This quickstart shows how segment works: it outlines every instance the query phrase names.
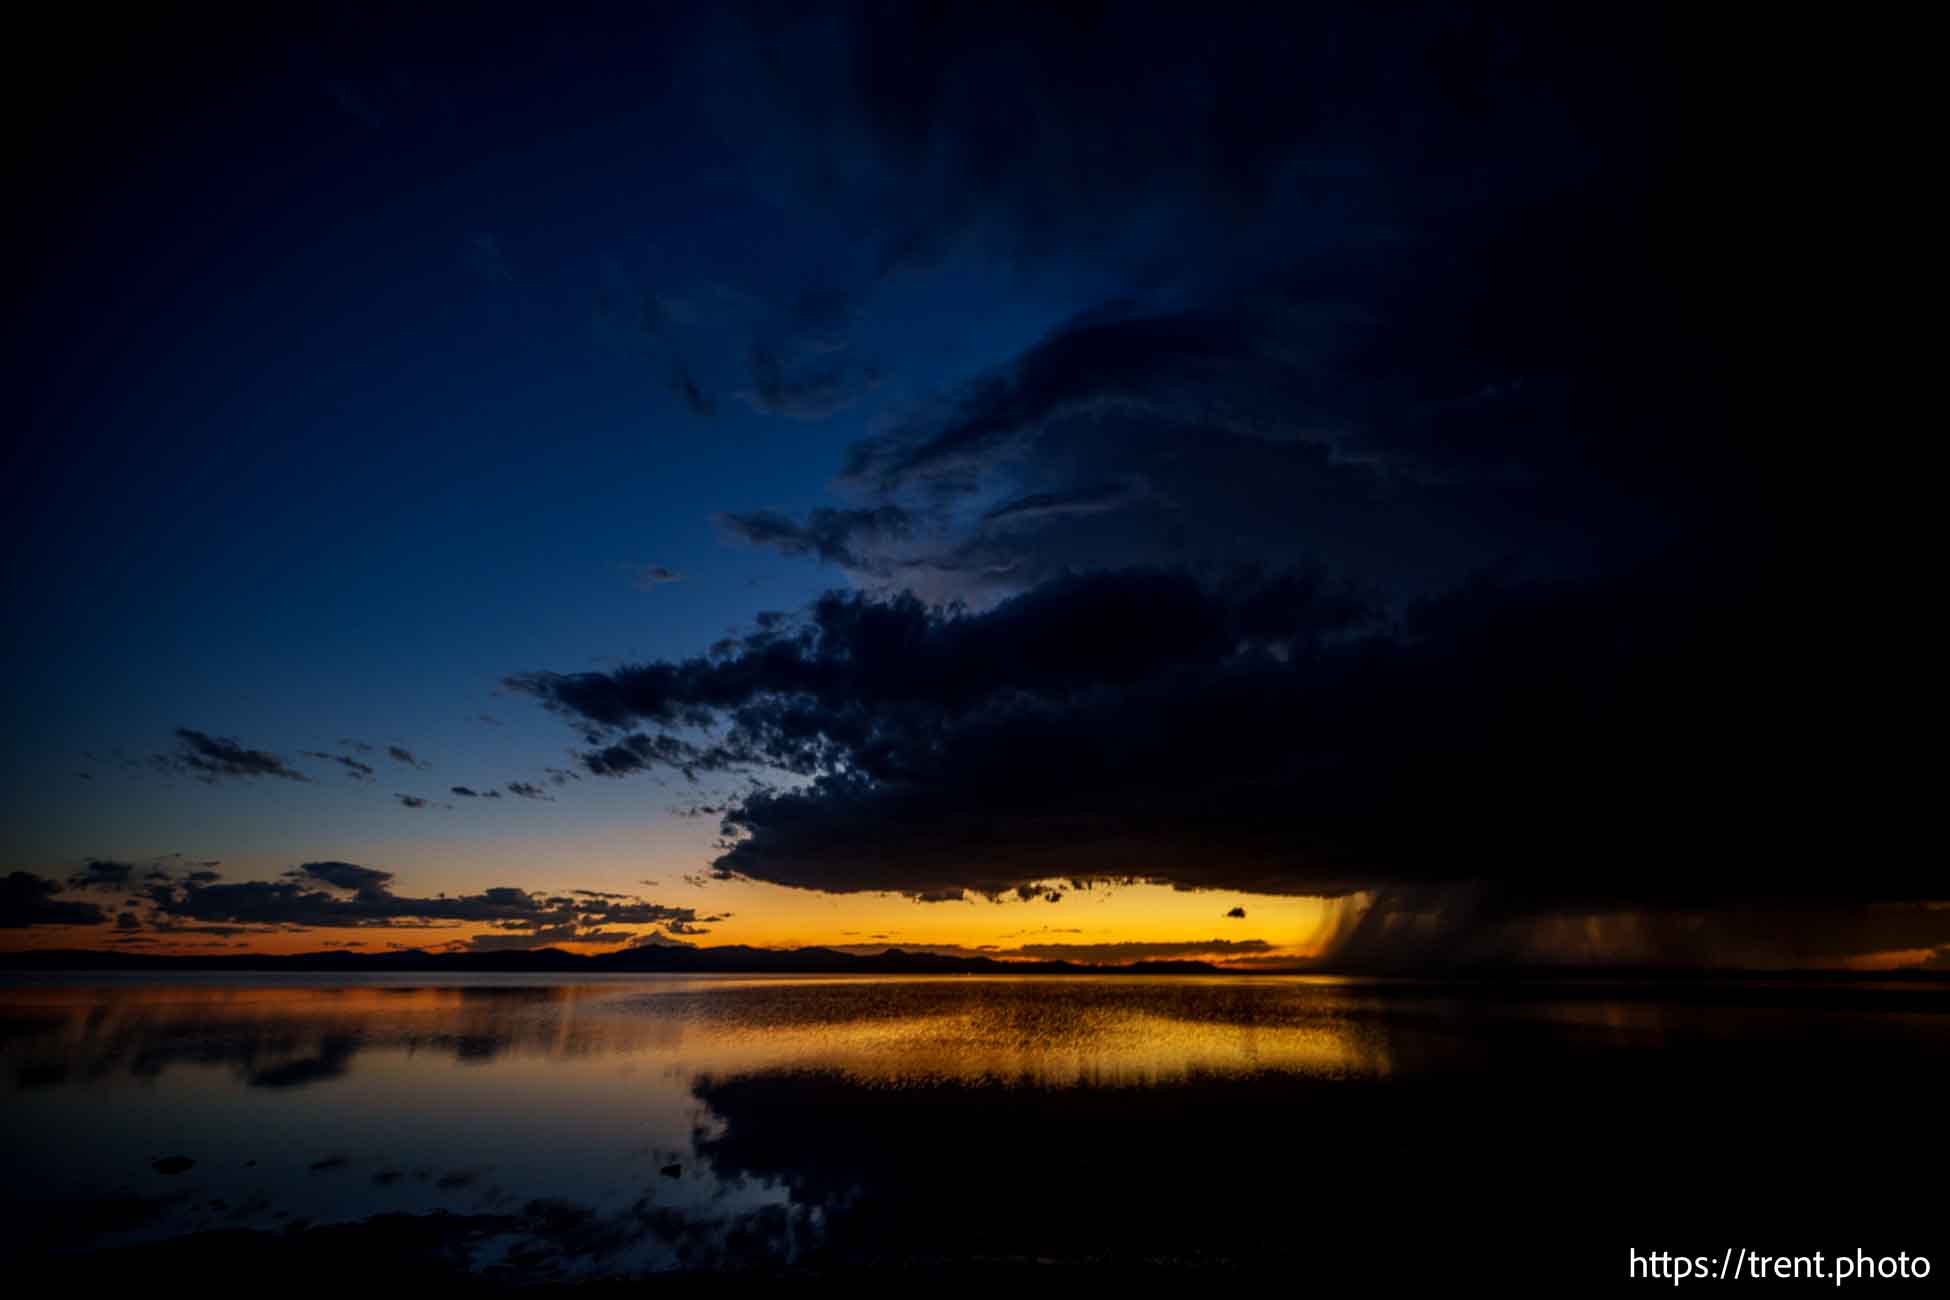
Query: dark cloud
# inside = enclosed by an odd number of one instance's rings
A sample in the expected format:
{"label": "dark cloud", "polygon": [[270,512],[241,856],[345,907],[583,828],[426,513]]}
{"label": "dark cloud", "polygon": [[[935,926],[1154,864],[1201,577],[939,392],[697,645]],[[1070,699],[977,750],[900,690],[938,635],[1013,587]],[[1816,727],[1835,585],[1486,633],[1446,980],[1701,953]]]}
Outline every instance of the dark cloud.
{"label": "dark cloud", "polygon": [[816,508],[803,525],[773,510],[717,516],[719,525],[732,535],[753,544],[774,548],[787,556],[809,556],[850,569],[871,573],[887,573],[890,563],[884,557],[890,545],[906,541],[913,533],[913,522],[907,511],[896,505],[888,504],[869,509]]}
{"label": "dark cloud", "polygon": [[398,745],[389,745],[386,751],[388,756],[396,762],[418,769],[430,768],[431,764],[420,760],[408,750]]}
{"label": "dark cloud", "polygon": [[17,870],[0,881],[0,929],[13,929],[41,925],[96,925],[109,919],[105,910],[96,904],[56,899],[62,888],[58,882]]}
{"label": "dark cloud", "polygon": [[[722,517],[734,536],[930,597],[991,601],[1069,572],[1151,565],[1219,574],[1236,565],[1323,565],[1394,600],[1439,593],[1486,566],[1539,579],[1579,576],[1656,552],[1754,493],[1726,432],[1726,380],[1674,235],[1698,219],[1702,164],[1669,32],[1649,15],[1598,28],[1545,10],[1397,15],[1281,9],[1202,16],[1202,39],[1187,46],[1178,18],[1137,12],[1064,17],[1007,5],[969,13],[752,21],[750,58],[767,71],[756,149],[832,204],[834,175],[844,175],[883,274],[971,250],[1101,269],[1115,288],[1013,356],[884,414],[841,466],[852,500],[799,517],[739,510]],[[872,301],[866,285],[816,289],[779,313],[808,336],[835,336]]]}
{"label": "dark cloud", "polygon": [[306,877],[323,882],[334,887],[362,894],[377,894],[386,891],[394,877],[391,872],[338,861],[326,861],[307,864],[296,870]]}
{"label": "dark cloud", "polygon": [[187,925],[163,919],[154,921],[152,929],[181,937],[185,940],[201,938],[208,940],[205,946],[223,946],[218,941],[240,936],[306,932],[303,928],[281,925],[236,926],[218,925]]}
{"label": "dark cloud", "polygon": [[[1538,578],[1577,576],[1653,553],[1745,491],[1723,445],[1688,433],[1674,411],[1702,405],[1690,338],[1662,323],[1672,308],[1644,246],[1621,245],[1616,220],[1581,206],[1527,213],[1480,235],[1445,236],[1437,251],[1380,259],[1369,270],[1268,277],[1247,294],[1222,285],[1192,304],[1115,302],[1060,327],[1028,350],[852,450],[843,474],[865,503],[817,509],[802,521],[771,512],[723,515],[723,526],[745,540],[841,567],[859,579],[945,597],[990,600],[1066,572],[1155,564],[1217,574],[1236,564],[1317,565],[1396,597],[1433,594],[1490,565]],[[1580,310],[1572,291],[1604,298],[1607,312]]]}
{"label": "dark cloud", "polygon": [[450,787],[450,792],[457,796],[469,798],[476,798],[481,797],[479,793],[469,787],[457,785]]}
{"label": "dark cloud", "polygon": [[750,369],[753,389],[739,394],[752,408],[766,414],[805,421],[821,421],[851,406],[880,382],[878,374],[871,368],[860,368],[849,362],[833,362],[821,355],[795,365],[777,350],[760,344],[751,350]]}
{"label": "dark cloud", "polygon": [[397,793],[395,797],[401,805],[410,809],[419,810],[432,806],[429,801],[421,797],[402,793]]}
{"label": "dark cloud", "polygon": [[82,870],[69,876],[67,882],[68,888],[117,892],[126,892],[134,878],[137,868],[132,864],[109,860],[94,859],[87,861]]}
{"label": "dark cloud", "polygon": [[1226,919],[1245,919],[1247,915],[1246,909],[1236,906],[1225,913]]}
{"label": "dark cloud", "polygon": [[640,567],[635,572],[633,581],[638,589],[644,591],[651,591],[660,586],[680,582],[684,579],[682,574],[664,565],[652,564]]}
{"label": "dark cloud", "polygon": [[[1587,178],[1601,161],[1621,169],[1639,162],[1664,126],[1658,92],[1668,34],[1652,14],[1600,26],[1547,10],[1374,12],[1357,8],[1234,8],[1202,14],[1192,41],[1180,13],[1168,9],[1075,11],[1008,3],[951,10],[843,11],[812,20],[779,12],[750,20],[751,58],[772,113],[755,118],[783,167],[797,167],[809,192],[831,205],[833,175],[848,176],[860,226],[880,234],[879,264],[886,270],[923,264],[973,242],[1027,261],[1064,256],[1111,264],[1132,275],[1171,273],[1167,248],[1253,263],[1272,247],[1360,222],[1426,221],[1539,184]],[[1602,142],[1613,150],[1595,159],[1580,152]]]}
{"label": "dark cloud", "polygon": [[692,414],[705,419],[715,416],[715,405],[703,391],[688,368],[679,363],[674,365],[672,371],[672,388]]}
{"label": "dark cloud", "polygon": [[548,801],[552,798],[540,787],[530,783],[515,781],[507,784],[506,788],[508,792],[522,798],[543,801]]}
{"label": "dark cloud", "polygon": [[1758,666],[1801,608],[1798,589],[1774,590],[1714,552],[1688,551],[1598,582],[1480,584],[1385,619],[1304,574],[1206,584],[1184,573],[1107,573],[1052,581],[980,613],[931,609],[913,599],[830,593],[791,634],[758,636],[734,654],[572,676],[532,675],[514,682],[591,732],[590,771],[776,769],[800,780],[733,800],[716,873],[830,892],[889,890],[927,897],[1040,891],[1042,881],[1145,878],[1191,888],[1329,895],[1399,890],[1400,914],[1451,906],[1439,892],[1489,882],[1473,916],[1540,915],[1585,908],[1929,901],[1942,885],[1905,855],[1858,855],[1847,874],[1823,866],[1847,852],[1777,810],[1840,795],[1813,737],[1774,707],[1780,685]]}
{"label": "dark cloud", "polygon": [[213,783],[225,777],[252,777],[267,776],[308,783],[310,778],[291,768],[277,755],[264,751],[245,748],[234,739],[213,737],[203,732],[188,728],[178,728],[174,734],[179,744],[176,753],[156,755],[153,761],[162,770],[181,772],[206,783]]}
{"label": "dark cloud", "polygon": [[190,881],[153,886],[147,895],[162,929],[192,926],[204,934],[228,934],[218,926],[343,928],[350,927],[420,927],[481,922],[513,934],[548,933],[553,941],[609,942],[631,936],[628,931],[603,934],[606,927],[711,922],[691,908],[671,907],[630,895],[581,893],[557,895],[510,887],[489,888],[477,894],[418,898],[395,893],[392,872],[351,863],[329,861],[301,864],[274,881],[206,884]]}
{"label": "dark cloud", "polygon": [[339,755],[318,751],[304,751],[303,756],[337,764],[342,767],[350,778],[358,781],[369,782],[374,779],[374,767],[364,762],[346,755]]}

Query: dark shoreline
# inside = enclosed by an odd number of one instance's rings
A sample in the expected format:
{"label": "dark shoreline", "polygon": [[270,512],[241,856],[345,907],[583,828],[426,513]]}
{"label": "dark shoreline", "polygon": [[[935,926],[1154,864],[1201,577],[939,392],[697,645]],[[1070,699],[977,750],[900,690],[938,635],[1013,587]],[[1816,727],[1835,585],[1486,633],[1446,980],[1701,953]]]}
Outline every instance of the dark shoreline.
{"label": "dark shoreline", "polygon": [[1228,968],[1201,961],[1147,961],[1126,965],[1101,965],[1054,961],[1006,961],[977,957],[956,957],[891,949],[876,955],[857,955],[826,948],[772,949],[730,945],[698,948],[638,948],[587,957],[555,948],[495,953],[434,953],[418,950],[388,953],[315,952],[294,954],[172,955],[69,949],[0,952],[0,972],[205,973],[592,974],[626,973],[801,974],[1146,975],[1322,975],[1381,980],[1405,977],[1424,987],[1433,982],[1481,985],[1637,983],[1671,987],[1766,981],[1843,986],[1892,982],[1950,986],[1950,971],[1907,969],[1873,972],[1799,969],[1737,969],[1628,966],[1451,966],[1418,968]]}

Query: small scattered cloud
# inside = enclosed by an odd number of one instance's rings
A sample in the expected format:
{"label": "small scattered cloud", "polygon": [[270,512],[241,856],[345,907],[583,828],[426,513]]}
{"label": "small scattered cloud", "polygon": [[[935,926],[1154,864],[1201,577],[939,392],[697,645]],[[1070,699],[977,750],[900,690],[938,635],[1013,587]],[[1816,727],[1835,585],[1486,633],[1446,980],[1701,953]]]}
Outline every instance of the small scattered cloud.
{"label": "small scattered cloud", "polygon": [[71,889],[127,892],[137,868],[132,864],[108,859],[92,859],[87,861],[82,869],[68,877],[67,884]]}
{"label": "small scattered cloud", "polygon": [[715,404],[702,390],[688,368],[679,362],[673,366],[672,389],[694,415],[707,419],[714,417],[716,412]]}
{"label": "small scattered cloud", "polygon": [[346,755],[333,754],[320,751],[303,751],[302,756],[336,764],[344,770],[347,776],[356,781],[369,782],[374,779],[374,767],[360,760]]}
{"label": "small scattered cloud", "polygon": [[290,767],[280,756],[266,751],[247,748],[234,739],[213,736],[196,729],[180,727],[174,732],[179,748],[172,754],[157,754],[153,761],[161,770],[180,772],[205,783],[214,783],[225,778],[271,777],[308,783],[312,779]]}
{"label": "small scattered cloud", "polygon": [[683,574],[659,563],[638,567],[633,572],[633,583],[639,591],[653,591],[659,586],[677,583],[683,581]]}

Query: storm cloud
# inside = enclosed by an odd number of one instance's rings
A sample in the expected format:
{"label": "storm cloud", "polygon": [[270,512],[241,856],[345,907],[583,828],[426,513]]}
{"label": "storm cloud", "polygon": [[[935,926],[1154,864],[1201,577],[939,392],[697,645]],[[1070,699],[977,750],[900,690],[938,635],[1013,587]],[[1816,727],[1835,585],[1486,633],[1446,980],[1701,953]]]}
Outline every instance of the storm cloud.
{"label": "storm cloud", "polygon": [[1370,951],[1416,936],[1455,951],[1503,930],[1623,916],[1639,951],[1669,950],[1685,924],[1733,937],[1741,908],[1805,930],[1824,908],[1868,908],[1920,948],[1947,937],[1941,882],[1890,843],[1874,770],[1838,758],[1884,753],[1854,718],[1817,700],[1851,681],[1841,655],[1854,576],[1797,544],[1795,495],[1760,471],[1766,423],[1742,402],[1721,310],[1748,280],[1701,270],[1702,245],[1680,245],[1705,199],[1729,199],[1703,138],[1690,130],[1656,22],[1596,30],[1551,15],[1227,15],[1223,38],[1147,77],[1170,38],[1157,18],[1044,20],[1005,9],[862,23],[756,23],[760,39],[837,53],[783,60],[774,95],[827,108],[817,130],[782,137],[846,174],[879,214],[884,272],[938,264],[975,246],[1033,266],[1089,264],[1116,287],[934,391],[902,392],[836,462],[832,502],[801,510],[733,509],[717,520],[734,539],[833,567],[853,586],[702,652],[594,673],[523,672],[509,681],[566,718],[591,775],[756,779],[727,798],[715,874],[828,892],[893,891],[921,900],[1036,895],[1048,882],[1116,880],[1350,900],[1335,942]]}
{"label": "storm cloud", "polygon": [[1052,879],[1148,879],[1188,887],[1318,896],[1482,885],[1476,917],[1623,906],[1678,907],[1930,900],[1942,885],[1907,857],[1875,856],[1840,874],[1821,865],[1842,848],[1777,815],[1837,781],[1755,665],[1763,647],[1792,624],[1790,593],[1738,585],[1712,554],[1684,553],[1598,582],[1473,586],[1387,619],[1318,580],[1291,573],[1212,586],[1180,572],[1120,572],[1053,581],[978,613],[834,592],[793,630],[759,633],[738,653],[587,675],[527,675],[515,682],[601,740],[583,756],[592,773],[769,768],[801,779],[733,799],[717,873],[826,892],[895,891],[925,898],[1005,893]]}

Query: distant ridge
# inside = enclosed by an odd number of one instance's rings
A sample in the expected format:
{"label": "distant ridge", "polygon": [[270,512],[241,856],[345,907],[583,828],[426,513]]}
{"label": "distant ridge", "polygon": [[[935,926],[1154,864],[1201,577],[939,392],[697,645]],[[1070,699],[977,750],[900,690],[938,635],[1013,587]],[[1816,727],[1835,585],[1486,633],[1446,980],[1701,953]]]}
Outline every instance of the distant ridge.
{"label": "distant ridge", "polygon": [[778,949],[728,945],[696,948],[645,946],[587,957],[555,948],[499,952],[433,953],[417,949],[385,953],[330,951],[294,954],[168,955],[73,949],[31,950],[0,954],[0,971],[183,971],[418,972],[830,974],[1237,974],[1202,961],[1151,961],[1128,965],[1086,965],[1061,961],[1006,962],[992,959],[906,952],[894,947],[875,955],[855,955],[821,947]]}
{"label": "distant ridge", "polygon": [[1891,985],[1933,988],[1950,998],[1950,971],[1915,967],[1876,972],[1818,969],[1761,969],[1546,965],[1440,965],[1376,968],[1270,967],[1230,968],[1193,960],[1150,960],[1127,965],[1101,965],[1056,961],[1011,961],[904,951],[895,947],[875,955],[856,955],[822,947],[774,949],[738,945],[686,948],[647,945],[588,957],[556,948],[513,951],[438,953],[415,949],[383,953],[355,953],[338,950],[293,954],[168,955],[80,949],[0,951],[0,972],[268,972],[437,974],[442,973],[584,974],[647,973],[931,975],[1323,975],[1374,979],[1369,991],[1378,993],[1399,982],[1404,989],[1450,984],[1482,994],[1498,986],[1552,985],[1561,997],[1627,997],[1626,986],[1713,988],[1758,981],[1783,986],[1824,985],[1839,989]]}

